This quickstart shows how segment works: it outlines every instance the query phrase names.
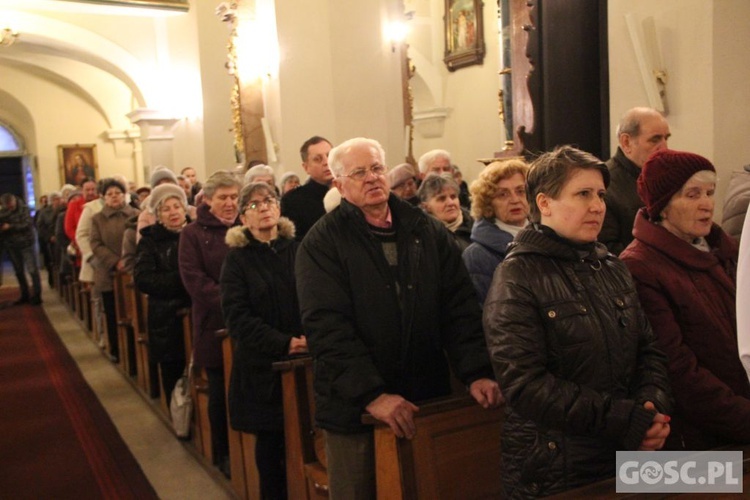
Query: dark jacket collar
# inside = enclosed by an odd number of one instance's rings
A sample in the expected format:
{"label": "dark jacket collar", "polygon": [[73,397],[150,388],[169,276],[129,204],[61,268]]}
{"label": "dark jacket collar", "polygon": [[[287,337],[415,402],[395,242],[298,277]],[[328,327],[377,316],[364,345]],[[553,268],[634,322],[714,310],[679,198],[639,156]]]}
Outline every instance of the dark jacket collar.
{"label": "dark jacket collar", "polygon": [[532,224],[521,231],[510,245],[506,258],[525,253],[539,254],[553,258],[571,261],[578,261],[582,260],[590,261],[607,259],[609,255],[604,245],[598,242],[582,245],[575,244],[556,234],[552,229],[536,224]]}
{"label": "dark jacket collar", "polygon": [[641,170],[638,166],[629,159],[626,156],[619,145],[617,151],[613,158],[616,164],[618,165],[626,172],[636,180],[640,174]]}
{"label": "dark jacket collar", "polygon": [[[426,220],[426,214],[419,208],[413,206],[391,193],[388,199],[388,205],[391,212],[394,228],[401,230],[411,231],[415,227],[422,221]],[[346,199],[342,199],[339,208],[345,216],[354,220],[360,221],[359,223],[366,225],[366,220],[363,211],[358,207],[350,203]]]}
{"label": "dark jacket collar", "polygon": [[[211,207],[204,203],[200,205],[197,209],[196,219],[198,223],[205,226],[218,227],[226,227],[215,215],[210,212]],[[240,224],[239,215],[238,215],[234,222],[233,226]]]}

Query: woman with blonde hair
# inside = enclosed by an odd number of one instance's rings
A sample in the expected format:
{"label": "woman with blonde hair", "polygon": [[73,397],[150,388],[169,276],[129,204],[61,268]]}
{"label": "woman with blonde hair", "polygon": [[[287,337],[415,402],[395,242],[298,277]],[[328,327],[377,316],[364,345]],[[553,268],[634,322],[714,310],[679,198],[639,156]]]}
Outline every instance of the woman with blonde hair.
{"label": "woman with blonde hair", "polygon": [[484,303],[495,269],[505,257],[508,245],[519,231],[526,226],[529,207],[526,197],[525,185],[528,166],[522,159],[513,159],[504,161],[498,161],[488,164],[471,186],[471,214],[476,221],[471,232],[472,242],[462,255],[475,287],[480,303]]}

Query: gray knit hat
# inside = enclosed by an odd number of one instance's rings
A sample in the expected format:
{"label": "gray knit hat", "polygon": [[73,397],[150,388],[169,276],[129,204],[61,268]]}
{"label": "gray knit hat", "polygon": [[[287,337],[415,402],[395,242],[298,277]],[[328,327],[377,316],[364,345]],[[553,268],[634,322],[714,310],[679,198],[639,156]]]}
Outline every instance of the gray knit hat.
{"label": "gray knit hat", "polygon": [[173,197],[178,199],[186,210],[188,205],[184,190],[177,185],[167,183],[155,187],[148,198],[148,206],[152,213],[157,213],[157,210],[160,204],[167,199]]}
{"label": "gray knit hat", "polygon": [[167,180],[173,184],[177,184],[177,180],[176,175],[167,167],[162,165],[156,167],[153,171],[150,178],[150,184],[152,188],[156,187],[165,180]]}
{"label": "gray knit hat", "polygon": [[414,167],[407,163],[403,163],[390,170],[387,175],[391,189],[394,189],[398,187],[409,179],[412,178],[416,179],[416,173]]}

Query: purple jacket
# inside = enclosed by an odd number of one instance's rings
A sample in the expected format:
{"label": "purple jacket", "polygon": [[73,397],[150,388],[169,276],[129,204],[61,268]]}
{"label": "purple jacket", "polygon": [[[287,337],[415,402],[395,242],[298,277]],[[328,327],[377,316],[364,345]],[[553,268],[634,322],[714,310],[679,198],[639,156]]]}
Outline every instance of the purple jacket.
{"label": "purple jacket", "polygon": [[715,224],[707,238],[712,250],[708,253],[699,250],[648,219],[642,208],[636,218],[633,232],[635,239],[620,255],[634,277],[641,301],[660,345],[669,358],[669,374],[676,402],[669,443],[670,448],[705,449],[731,443],[750,443],[750,384],[738,356],[735,304],[738,244]]}
{"label": "purple jacket", "polygon": [[201,205],[197,211],[197,219],[182,229],[179,246],[179,270],[184,285],[192,299],[193,345],[194,365],[203,368],[218,368],[223,366],[221,340],[214,333],[225,327],[221,309],[220,275],[224,259],[229,250],[224,238],[229,228],[211,214],[209,205]]}

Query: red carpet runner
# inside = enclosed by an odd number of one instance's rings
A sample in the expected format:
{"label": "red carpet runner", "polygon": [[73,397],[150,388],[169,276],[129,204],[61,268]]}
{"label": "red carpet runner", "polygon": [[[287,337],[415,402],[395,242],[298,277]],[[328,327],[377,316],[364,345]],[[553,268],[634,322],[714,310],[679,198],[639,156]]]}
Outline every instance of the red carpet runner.
{"label": "red carpet runner", "polygon": [[7,307],[9,301],[19,296],[17,290],[5,288],[0,293],[0,404],[0,498],[74,498],[78,499],[115,498],[157,499],[155,492],[115,427],[54,330],[40,307],[24,306]]}

